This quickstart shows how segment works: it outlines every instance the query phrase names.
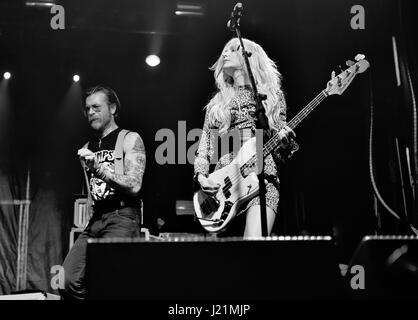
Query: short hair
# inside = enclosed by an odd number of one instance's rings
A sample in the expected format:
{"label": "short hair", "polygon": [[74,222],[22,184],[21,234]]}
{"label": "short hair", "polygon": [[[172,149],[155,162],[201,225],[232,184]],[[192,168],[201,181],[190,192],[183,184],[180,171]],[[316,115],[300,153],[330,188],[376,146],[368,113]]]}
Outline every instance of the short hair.
{"label": "short hair", "polygon": [[86,90],[85,91],[83,95],[83,101],[82,105],[84,110],[85,101],[87,97],[96,93],[100,92],[104,93],[107,98],[109,105],[114,104],[116,105],[116,109],[114,117],[116,118],[118,115],[120,111],[121,107],[120,101],[117,95],[114,90],[107,86],[101,85],[98,85],[91,87]]}

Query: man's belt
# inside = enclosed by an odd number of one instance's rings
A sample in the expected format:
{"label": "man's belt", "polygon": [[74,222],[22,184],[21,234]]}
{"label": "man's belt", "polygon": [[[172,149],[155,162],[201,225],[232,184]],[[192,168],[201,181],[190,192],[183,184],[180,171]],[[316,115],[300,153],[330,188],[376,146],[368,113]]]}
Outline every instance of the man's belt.
{"label": "man's belt", "polygon": [[139,199],[131,200],[121,199],[123,200],[105,200],[98,202],[94,203],[93,208],[94,212],[97,213],[109,212],[127,207],[132,207],[139,208],[140,206],[140,201]]}

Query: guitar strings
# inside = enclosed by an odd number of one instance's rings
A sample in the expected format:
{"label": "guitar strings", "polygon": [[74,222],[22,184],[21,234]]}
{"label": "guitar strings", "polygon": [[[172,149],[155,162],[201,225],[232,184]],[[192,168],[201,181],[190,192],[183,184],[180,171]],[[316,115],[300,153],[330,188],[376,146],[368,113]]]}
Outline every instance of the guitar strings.
{"label": "guitar strings", "polygon": [[[325,90],[323,90],[306,106],[287,124],[292,130],[313,110],[330,94]],[[266,156],[272,151],[274,147],[279,141],[278,132],[263,146],[263,161]],[[241,174],[237,173],[239,174],[232,175],[229,180],[224,186],[220,187],[217,193],[217,197],[219,194],[219,198],[224,198],[225,202],[226,200],[224,193],[222,192],[225,187],[230,188],[233,184],[239,180]],[[242,166],[241,166],[239,171],[244,171],[244,174],[247,168],[251,168],[257,159],[257,154],[255,154]]]}
{"label": "guitar strings", "polygon": [[[318,105],[326,96],[322,92],[310,103],[289,122],[289,126],[293,128],[298,124],[299,120],[303,118],[313,110],[308,110],[313,104],[317,104],[314,107]],[[275,145],[279,137],[277,133],[263,146],[263,151],[270,148]],[[257,159],[256,155],[255,155],[242,166],[239,168],[244,170],[253,166],[254,163]],[[231,183],[227,183],[223,186],[230,187],[240,177],[240,173],[230,177]],[[293,123],[297,123],[293,127],[291,126]],[[268,154],[271,150],[265,152]],[[267,155],[263,155],[263,157]]]}
{"label": "guitar strings", "polygon": [[[298,113],[288,124],[289,127],[294,128],[317,106],[327,97],[325,91],[322,91],[318,96],[314,98],[311,102]],[[279,141],[279,137],[277,132],[263,147],[263,158],[269,154],[272,150],[268,150],[265,156],[264,151],[272,147]],[[240,171],[242,171],[253,166],[257,159],[257,155],[254,155],[243,165],[240,167]],[[230,176],[230,181],[228,182],[221,188],[219,190],[223,189],[224,187],[228,188],[232,186],[236,182],[240,179],[240,173]]]}
{"label": "guitar strings", "polygon": [[[288,123],[288,126],[293,129],[316,107],[328,96],[325,90],[323,90]],[[225,196],[223,191],[225,187],[229,188],[239,180],[241,175],[242,174],[238,173],[229,177],[229,181],[219,188],[216,195],[219,199],[227,200]],[[277,132],[263,147],[263,162],[265,157],[273,150],[267,150],[277,144],[279,137]],[[244,174],[246,169],[251,168],[257,160],[257,154],[255,154],[242,166],[241,166],[239,171],[244,171]]]}

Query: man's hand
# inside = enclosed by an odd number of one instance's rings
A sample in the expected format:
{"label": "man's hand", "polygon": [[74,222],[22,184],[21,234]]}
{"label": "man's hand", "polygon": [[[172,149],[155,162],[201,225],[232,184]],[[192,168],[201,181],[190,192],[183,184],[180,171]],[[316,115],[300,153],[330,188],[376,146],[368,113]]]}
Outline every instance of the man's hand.
{"label": "man's hand", "polygon": [[94,173],[98,168],[98,164],[96,160],[95,155],[92,151],[86,148],[81,148],[83,149],[79,149],[77,153],[81,161],[87,166],[90,171]]}

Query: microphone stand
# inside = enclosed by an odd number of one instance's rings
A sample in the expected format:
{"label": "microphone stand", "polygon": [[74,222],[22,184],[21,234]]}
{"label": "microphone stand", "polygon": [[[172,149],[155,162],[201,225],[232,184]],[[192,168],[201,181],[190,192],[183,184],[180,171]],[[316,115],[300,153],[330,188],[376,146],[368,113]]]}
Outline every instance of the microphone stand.
{"label": "microphone stand", "polygon": [[[249,62],[249,57],[251,57],[251,53],[246,51],[241,35],[239,19],[236,19],[233,23],[231,27],[236,33],[242,48],[242,53],[245,63],[251,84],[253,91],[256,104],[257,128],[263,130],[263,137],[268,137],[267,133],[269,129],[268,119],[265,114],[265,110],[262,101],[268,97],[266,95],[258,93],[254,78]],[[257,164],[262,166],[258,168],[259,174],[258,173],[259,187],[260,209],[262,235],[263,237],[268,236],[267,226],[266,203],[266,188],[264,178],[264,157],[262,151],[261,154],[257,153],[257,157],[261,157],[261,161],[257,161]],[[260,144],[256,143],[256,147]]]}

